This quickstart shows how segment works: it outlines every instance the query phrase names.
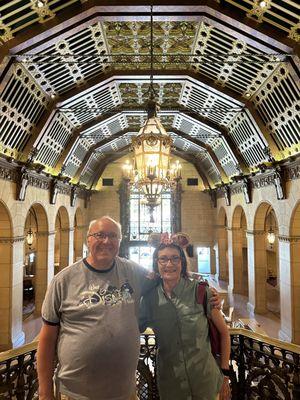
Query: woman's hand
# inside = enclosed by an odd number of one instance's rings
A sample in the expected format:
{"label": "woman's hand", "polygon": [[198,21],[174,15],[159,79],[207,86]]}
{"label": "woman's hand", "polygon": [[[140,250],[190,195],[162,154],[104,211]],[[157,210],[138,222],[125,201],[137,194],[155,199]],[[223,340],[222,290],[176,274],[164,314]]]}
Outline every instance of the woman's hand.
{"label": "woman's hand", "polygon": [[221,306],[222,304],[220,296],[216,289],[212,287],[209,287],[212,293],[212,296],[210,300],[211,305],[215,308],[219,310],[221,310]]}
{"label": "woman's hand", "polygon": [[219,395],[219,400],[230,400],[231,398],[231,390],[229,382],[229,378],[226,376],[224,376],[223,384],[222,385]]}

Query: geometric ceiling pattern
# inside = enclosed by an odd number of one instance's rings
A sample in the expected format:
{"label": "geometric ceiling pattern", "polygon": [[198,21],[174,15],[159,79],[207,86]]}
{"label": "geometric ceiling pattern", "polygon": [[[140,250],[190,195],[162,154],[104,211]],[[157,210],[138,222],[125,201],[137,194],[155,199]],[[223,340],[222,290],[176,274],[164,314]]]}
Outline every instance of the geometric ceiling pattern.
{"label": "geometric ceiling pattern", "polygon": [[[93,1],[26,0],[0,2],[0,80],[0,154],[26,164],[39,163],[46,173],[67,177],[73,182],[93,188],[106,165],[113,159],[122,156],[130,151],[131,138],[137,134],[146,117],[146,104],[149,96],[150,70],[150,6],[133,6],[129,0],[127,6],[110,6],[109,2],[96,6]],[[262,3],[255,0],[202,1],[201,6],[192,1],[187,5],[176,6],[168,5],[153,6],[154,89],[160,108],[159,116],[163,125],[172,137],[174,153],[195,164],[207,188],[255,172],[263,165],[269,166],[284,162],[300,152],[300,98],[299,77],[300,7],[293,1],[266,0]]]}

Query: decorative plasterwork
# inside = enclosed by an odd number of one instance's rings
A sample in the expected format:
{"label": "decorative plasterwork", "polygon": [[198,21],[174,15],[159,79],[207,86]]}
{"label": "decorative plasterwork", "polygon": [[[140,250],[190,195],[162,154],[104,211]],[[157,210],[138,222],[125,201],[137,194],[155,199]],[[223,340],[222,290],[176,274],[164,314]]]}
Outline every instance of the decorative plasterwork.
{"label": "decorative plasterwork", "polygon": [[300,236],[290,236],[278,235],[278,240],[281,242],[296,243],[300,242]]}
{"label": "decorative plasterwork", "polygon": [[[127,108],[145,104],[145,106],[149,98],[149,82],[145,83],[131,82],[120,82],[118,86],[123,104],[126,104]],[[157,96],[157,102],[165,108],[174,108],[178,107],[179,95],[182,89],[182,83],[170,82],[164,82],[160,82],[154,83],[153,87]]]}
{"label": "decorative plasterwork", "polygon": [[5,244],[11,244],[11,245],[15,243],[22,242],[24,241],[25,237],[26,236],[18,236],[14,237],[0,237],[0,244],[4,245]]}
{"label": "decorative plasterwork", "polygon": [[48,0],[30,0],[32,10],[36,12],[38,14],[39,20],[40,23],[44,23],[47,20],[55,17],[55,13],[50,9],[48,4]]}
{"label": "decorative plasterwork", "polygon": [[297,1],[290,0],[283,2],[279,0],[265,0],[263,8],[261,5],[261,0],[256,0],[249,2],[249,0],[225,0],[223,1],[231,6],[229,7],[237,8],[248,17],[253,19],[257,22],[267,24],[275,29],[280,31],[285,34],[290,38],[296,41],[299,41],[299,31],[297,36],[292,34],[297,30],[297,28],[299,21],[299,5]]}
{"label": "decorative plasterwork", "polygon": [[[114,68],[117,68],[117,64],[122,63],[122,69],[149,69],[150,59],[149,51],[150,45],[150,22],[136,22],[138,21],[126,22],[120,21],[118,22],[105,22],[104,25],[108,45],[113,55]],[[153,29],[154,69],[177,69],[179,62],[181,68],[189,68],[188,56],[192,53],[192,49],[197,26],[196,22],[183,21],[179,22],[175,21],[168,21],[164,22],[154,22]]]}

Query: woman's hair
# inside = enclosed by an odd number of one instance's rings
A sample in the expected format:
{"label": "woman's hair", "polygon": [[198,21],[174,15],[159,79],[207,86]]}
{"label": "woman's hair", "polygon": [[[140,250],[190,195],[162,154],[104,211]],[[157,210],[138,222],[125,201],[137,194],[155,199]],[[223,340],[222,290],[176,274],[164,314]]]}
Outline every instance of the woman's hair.
{"label": "woman's hair", "polygon": [[182,248],[176,244],[175,243],[171,243],[165,244],[166,243],[161,243],[155,250],[153,254],[153,271],[157,273],[159,273],[158,264],[158,253],[162,250],[166,248],[172,248],[176,249],[179,253],[181,261],[182,270],[181,271],[181,276],[185,278],[188,278],[187,269],[187,260],[184,252]]}

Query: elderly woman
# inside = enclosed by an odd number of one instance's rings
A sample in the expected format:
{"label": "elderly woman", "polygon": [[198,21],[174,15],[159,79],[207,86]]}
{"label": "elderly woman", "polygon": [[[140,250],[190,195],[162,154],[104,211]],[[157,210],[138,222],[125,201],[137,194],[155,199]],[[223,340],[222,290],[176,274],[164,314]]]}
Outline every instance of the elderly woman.
{"label": "elderly woman", "polygon": [[[161,282],[142,298],[140,310],[140,330],[144,331],[147,327],[153,328],[158,344],[158,354],[157,363],[159,392],[161,400],[214,400],[218,398],[222,400],[230,400],[230,391],[228,375],[229,368],[230,340],[228,330],[220,311],[210,306],[211,291],[207,287],[206,305],[207,317],[203,305],[198,303],[196,298],[198,282],[188,278],[186,266],[186,258],[182,248],[173,243],[159,245],[153,256],[153,269],[161,276]],[[211,352],[208,323],[207,318],[211,318],[220,334],[221,340],[220,368]]]}

